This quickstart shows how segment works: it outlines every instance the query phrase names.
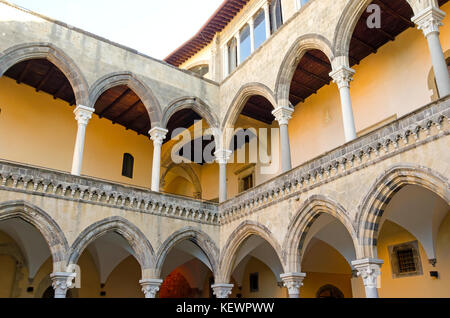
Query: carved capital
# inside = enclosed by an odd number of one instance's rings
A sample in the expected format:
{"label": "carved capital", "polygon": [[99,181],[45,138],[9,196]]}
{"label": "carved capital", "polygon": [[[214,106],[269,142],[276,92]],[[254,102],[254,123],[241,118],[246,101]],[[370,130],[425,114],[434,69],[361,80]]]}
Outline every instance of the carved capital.
{"label": "carved capital", "polygon": [[139,284],[140,283],[142,287],[142,291],[144,292],[145,296],[145,298],[154,298],[156,297],[156,293],[159,291],[160,287],[163,282],[163,280],[159,279],[147,279],[145,280],[140,280]]}
{"label": "carved capital", "polygon": [[168,132],[168,130],[163,128],[155,127],[149,131],[149,134],[154,144],[154,146],[161,146]]}
{"label": "carved capital", "polygon": [[363,259],[351,262],[352,264],[357,271],[359,275],[363,280],[365,287],[373,288],[377,288],[377,280],[381,273],[381,267],[384,262],[383,260],[375,259],[371,259]]}
{"label": "carved capital", "polygon": [[288,106],[281,106],[277,108],[276,108],[272,113],[280,125],[288,125],[289,121],[292,117],[292,112],[293,114],[294,110],[292,107]]}
{"label": "carved capital", "polygon": [[333,80],[333,82],[337,84],[339,89],[350,86],[350,83],[353,79],[353,75],[355,74],[355,70],[352,69],[346,66],[345,66],[340,65],[337,69],[332,71],[329,75]]}
{"label": "carved capital", "polygon": [[213,293],[218,299],[228,298],[229,295],[231,295],[234,285],[232,284],[215,284],[210,287],[213,289]]}
{"label": "carved capital", "polygon": [[75,117],[78,123],[78,124],[86,126],[91,118],[92,118],[92,114],[96,111],[94,110],[96,109],[85,106],[80,105],[76,107],[76,108],[74,111]]}
{"label": "carved capital", "polygon": [[280,275],[285,287],[287,287],[289,295],[292,298],[298,298],[300,294],[300,289],[303,285],[303,280],[305,279],[306,275],[305,273],[286,273]]}
{"label": "carved capital", "polygon": [[55,292],[55,298],[65,298],[68,290],[74,287],[73,281],[76,276],[76,273],[60,272],[56,272],[49,275],[52,281],[52,287],[54,288]]}
{"label": "carved capital", "polygon": [[219,149],[214,153],[217,163],[222,164],[228,164],[226,163],[230,160],[232,153],[232,151],[224,149]]}
{"label": "carved capital", "polygon": [[436,32],[439,33],[439,27],[443,25],[442,21],[445,16],[445,12],[436,7],[431,6],[426,8],[421,11],[411,19],[417,26],[420,31],[421,29],[426,37],[432,33]]}

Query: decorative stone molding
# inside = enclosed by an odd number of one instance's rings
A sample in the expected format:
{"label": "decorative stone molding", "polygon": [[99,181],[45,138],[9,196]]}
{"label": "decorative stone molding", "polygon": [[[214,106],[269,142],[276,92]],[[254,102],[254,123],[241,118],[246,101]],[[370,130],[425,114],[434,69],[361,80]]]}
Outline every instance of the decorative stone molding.
{"label": "decorative stone molding", "polygon": [[163,128],[155,127],[149,131],[149,135],[150,135],[152,142],[153,140],[154,145],[161,146],[166,137],[168,130]]}
{"label": "decorative stone molding", "polygon": [[213,289],[213,293],[217,298],[221,299],[228,298],[229,295],[231,295],[234,285],[232,284],[215,284],[210,287]]}
{"label": "decorative stone molding", "polygon": [[56,273],[52,273],[50,276],[52,280],[52,287],[54,288],[55,292],[55,298],[66,298],[67,289],[68,290],[74,287],[73,281],[77,273],[57,272]]}
{"label": "decorative stone molding", "polygon": [[160,289],[160,287],[163,282],[163,280],[159,279],[148,279],[144,280],[140,280],[139,283],[140,283],[142,287],[142,291],[144,292],[145,296],[145,298],[155,298],[157,293]]}
{"label": "decorative stone molding", "polygon": [[378,276],[382,275],[381,274],[381,265],[384,264],[384,260],[366,258],[368,259],[363,259],[352,262],[353,267],[358,271],[357,275],[361,277],[363,280],[365,287],[368,288],[376,289],[378,284],[377,283]]}
{"label": "decorative stone molding", "polygon": [[423,31],[423,32],[426,37],[430,34],[435,32],[439,33],[439,27],[443,25],[442,21],[446,15],[445,12],[436,7],[431,6],[424,9],[414,16],[411,20],[417,25],[418,29]]}
{"label": "decorative stone molding", "polygon": [[352,69],[346,66],[340,65],[337,69],[333,71],[329,74],[332,79],[333,77],[333,82],[337,84],[339,89],[350,86],[350,83],[353,79],[353,75],[355,74],[355,70]]}
{"label": "decorative stone molding", "polygon": [[216,224],[218,220],[217,216],[218,208],[216,204],[173,195],[157,193],[145,189],[132,187],[86,177],[75,176],[67,173],[32,167],[0,160],[0,189],[5,190],[61,199],[82,203],[94,204],[166,217],[192,221],[197,223]]}
{"label": "decorative stone molding", "polygon": [[223,149],[218,149],[214,154],[216,158],[217,163],[222,164],[228,164],[226,163],[230,160],[232,153],[232,151]]}
{"label": "decorative stone molding", "polygon": [[290,298],[299,298],[300,293],[300,289],[303,285],[303,280],[305,279],[306,275],[305,273],[284,273],[286,274],[281,274],[280,277],[284,283],[284,287],[287,287]]}
{"label": "decorative stone molding", "polygon": [[91,118],[92,118],[92,114],[96,111],[95,110],[94,108],[86,107],[88,106],[78,105],[74,111],[75,117],[78,123],[78,124],[86,126]]}
{"label": "decorative stone molding", "polygon": [[288,125],[289,121],[292,117],[294,110],[292,107],[288,106],[281,106],[277,108],[272,112],[272,113],[280,125]]}
{"label": "decorative stone molding", "polygon": [[423,107],[410,114],[357,139],[312,160],[278,177],[264,183],[221,204],[219,208],[219,218],[222,225],[242,218],[281,201],[297,197],[301,194],[319,186],[355,172],[367,166],[375,164],[380,161],[401,153],[449,134],[450,96]]}

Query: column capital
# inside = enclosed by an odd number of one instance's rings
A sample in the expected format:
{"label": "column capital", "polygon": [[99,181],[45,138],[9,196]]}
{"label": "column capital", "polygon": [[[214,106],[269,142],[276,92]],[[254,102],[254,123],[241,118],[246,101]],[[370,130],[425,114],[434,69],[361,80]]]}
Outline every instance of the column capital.
{"label": "column capital", "polygon": [[226,163],[230,160],[232,153],[232,151],[224,149],[218,149],[214,154],[216,158],[217,163],[222,164],[228,164]]}
{"label": "column capital", "polygon": [[75,276],[76,278],[76,273],[70,272],[56,272],[49,275],[52,281],[52,287],[54,288],[55,292],[55,298],[65,298],[66,296],[67,290],[68,290],[74,287],[74,283],[73,283]]}
{"label": "column capital", "polygon": [[272,113],[280,125],[288,125],[289,120],[292,118],[292,114],[294,111],[294,109],[292,107],[288,106],[281,106],[277,108],[272,112]]}
{"label": "column capital", "polygon": [[342,65],[338,66],[336,70],[334,70],[329,74],[330,76],[333,80],[333,82],[337,84],[339,89],[343,87],[349,87],[350,83],[353,79],[353,75],[355,74],[355,70],[349,67]]}
{"label": "column capital", "polygon": [[163,128],[157,127],[150,129],[149,134],[150,136],[152,141],[156,144],[160,146],[161,146],[164,139],[165,139],[168,132],[168,130]]}
{"label": "column capital", "polygon": [[231,295],[234,285],[232,284],[215,284],[210,287],[213,289],[213,293],[217,298],[221,299],[228,298],[229,295]]}
{"label": "column capital", "polygon": [[352,262],[353,267],[358,271],[358,275],[362,278],[366,287],[373,288],[377,288],[377,279],[381,274],[381,267],[384,263],[384,261],[379,259],[365,258],[367,259],[363,259],[357,260]]}
{"label": "column capital", "polygon": [[417,26],[420,31],[421,29],[426,37],[430,34],[435,32],[439,33],[439,27],[443,25],[442,21],[446,15],[445,12],[434,6],[430,6],[422,10],[411,19]]}
{"label": "column capital", "polygon": [[138,281],[142,287],[142,291],[144,292],[145,296],[145,298],[154,298],[156,297],[156,293],[159,291],[160,287],[163,282],[163,280],[159,279],[146,279]]}
{"label": "column capital", "polygon": [[292,273],[285,273],[280,275],[280,276],[286,288],[287,286],[288,292],[291,298],[298,298],[300,293],[300,289],[303,285],[303,280],[305,279],[306,275],[305,273],[298,273],[294,272]]}
{"label": "column capital", "polygon": [[75,117],[79,124],[86,125],[87,125],[89,121],[92,117],[92,115],[95,111],[95,109],[93,108],[81,105],[78,105],[75,109],[74,111]]}

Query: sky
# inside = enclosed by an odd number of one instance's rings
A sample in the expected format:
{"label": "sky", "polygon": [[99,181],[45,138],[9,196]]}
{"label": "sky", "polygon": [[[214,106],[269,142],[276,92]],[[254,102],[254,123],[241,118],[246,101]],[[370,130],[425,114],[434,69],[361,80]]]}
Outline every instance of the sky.
{"label": "sky", "polygon": [[182,44],[196,34],[224,0],[9,0],[10,2],[25,8],[90,32],[134,49],[140,52],[158,59],[163,59]]}

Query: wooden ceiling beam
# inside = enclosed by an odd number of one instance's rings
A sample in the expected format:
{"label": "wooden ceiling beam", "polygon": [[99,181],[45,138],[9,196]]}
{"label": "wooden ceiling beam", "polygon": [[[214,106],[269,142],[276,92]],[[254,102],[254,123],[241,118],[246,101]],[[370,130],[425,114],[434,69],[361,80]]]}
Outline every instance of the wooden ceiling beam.
{"label": "wooden ceiling beam", "polygon": [[131,91],[130,87],[129,89],[128,87],[124,92],[109,105],[102,110],[99,114],[99,117],[102,118],[104,114],[123,100]]}
{"label": "wooden ceiling beam", "polygon": [[52,65],[49,70],[46,74],[38,84],[36,88],[36,92],[39,92],[45,84],[50,78],[54,71],[54,66]]}
{"label": "wooden ceiling beam", "polygon": [[28,72],[32,64],[31,60],[27,61],[25,66],[21,73],[20,74],[16,82],[19,84],[23,82],[23,80]]}

